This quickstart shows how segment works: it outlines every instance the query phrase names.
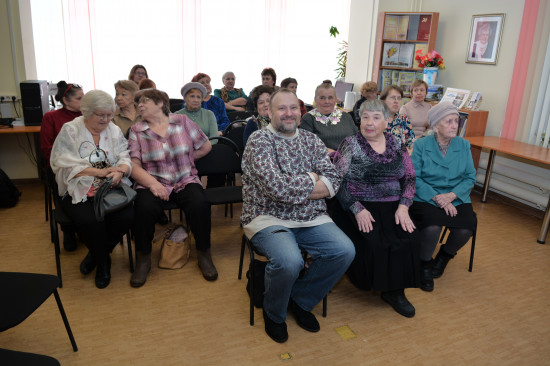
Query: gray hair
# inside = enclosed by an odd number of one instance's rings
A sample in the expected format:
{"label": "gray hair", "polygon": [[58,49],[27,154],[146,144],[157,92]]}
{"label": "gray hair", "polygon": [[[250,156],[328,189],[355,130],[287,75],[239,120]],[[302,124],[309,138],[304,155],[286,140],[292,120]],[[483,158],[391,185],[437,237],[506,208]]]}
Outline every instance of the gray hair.
{"label": "gray hair", "polygon": [[81,103],[81,112],[83,116],[87,119],[91,117],[93,113],[97,110],[109,110],[113,112],[115,111],[115,104],[114,100],[112,96],[106,92],[101,90],[93,90],[86,93],[83,97]]}
{"label": "gray hair", "polygon": [[222,77],[222,82],[223,82],[227,75],[232,74],[235,78],[235,74],[231,71],[228,71],[224,73]]}
{"label": "gray hair", "polygon": [[373,112],[380,112],[384,115],[384,119],[388,119],[391,113],[387,105],[382,101],[378,99],[375,99],[371,100],[367,100],[361,104],[359,111],[359,116],[360,118],[365,110]]}

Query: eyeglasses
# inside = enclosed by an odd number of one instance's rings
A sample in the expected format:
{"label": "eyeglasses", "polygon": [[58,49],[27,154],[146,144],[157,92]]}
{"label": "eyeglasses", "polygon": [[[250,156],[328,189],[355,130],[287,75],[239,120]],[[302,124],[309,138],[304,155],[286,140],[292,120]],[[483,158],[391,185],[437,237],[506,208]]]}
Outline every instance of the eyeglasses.
{"label": "eyeglasses", "polygon": [[138,75],[146,75],[146,73],[142,71],[136,71],[135,74]]}
{"label": "eyeglasses", "polygon": [[138,104],[144,104],[150,100],[152,99],[147,97],[143,97],[138,100]]}
{"label": "eyeglasses", "polygon": [[82,89],[82,87],[81,86],[77,84],[71,84],[73,83],[69,84],[65,91],[64,92],[62,98],[66,96],[67,92],[72,88],[74,87],[76,89]]}
{"label": "eyeglasses", "polygon": [[395,101],[400,101],[403,99],[399,96],[391,96],[393,97],[388,97],[387,99]]}
{"label": "eyeglasses", "polygon": [[111,120],[114,116],[115,115],[111,113],[109,114],[99,114],[95,112],[93,112],[94,115],[98,117],[102,120]]}

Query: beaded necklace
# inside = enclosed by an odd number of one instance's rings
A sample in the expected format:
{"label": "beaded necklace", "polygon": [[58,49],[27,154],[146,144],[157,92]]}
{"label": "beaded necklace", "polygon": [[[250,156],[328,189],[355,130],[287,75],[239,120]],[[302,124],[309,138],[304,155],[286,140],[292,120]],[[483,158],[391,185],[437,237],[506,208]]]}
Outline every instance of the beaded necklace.
{"label": "beaded necklace", "polygon": [[437,133],[434,133],[436,140],[437,143],[440,151],[443,157],[445,157],[451,142],[450,140],[447,144],[441,144],[437,138]]}

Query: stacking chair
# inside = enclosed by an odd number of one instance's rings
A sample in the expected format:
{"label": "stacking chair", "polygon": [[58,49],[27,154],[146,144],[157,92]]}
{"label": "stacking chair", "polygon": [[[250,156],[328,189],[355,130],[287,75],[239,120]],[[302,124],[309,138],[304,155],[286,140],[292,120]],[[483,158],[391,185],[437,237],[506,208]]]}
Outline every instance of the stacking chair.
{"label": "stacking chair", "polygon": [[223,136],[229,139],[235,143],[238,147],[240,156],[242,156],[244,149],[244,130],[246,125],[246,121],[242,120],[237,120],[228,125],[224,131]]}
{"label": "stacking chair", "polygon": [[[235,186],[235,174],[241,171],[240,160],[240,155],[237,145],[230,140],[224,137],[211,137],[210,141],[218,141],[218,143],[212,145],[212,150],[205,156],[195,162],[199,177],[206,176],[213,174],[225,174],[227,178],[225,187],[205,188],[205,193],[208,201],[213,205],[225,204],[229,204],[231,208],[231,217],[233,217],[232,203],[242,202],[242,186]],[[227,214],[227,205],[226,207],[226,216]]]}
{"label": "stacking chair", "polygon": [[[471,242],[470,261],[469,262],[469,272],[472,272],[473,268],[473,262],[474,258],[475,246],[477,230],[477,216],[476,212],[473,212],[474,228],[472,237]],[[442,243],[447,233],[448,229],[446,226],[440,238],[440,243]]]}
{"label": "stacking chair", "polygon": [[[60,241],[58,224],[61,225],[68,224],[72,224],[71,218],[64,212],[60,203],[60,198],[57,193],[58,191],[56,183],[52,176],[48,181],[49,186],[53,193],[53,201],[54,205],[51,206],[50,217],[50,226],[51,240],[54,245],[55,256],[56,262],[57,276],[59,279],[59,287],[62,288],[62,277],[60,259]],[[134,264],[132,250],[130,229],[126,234],[129,259],[130,272],[134,273]],[[123,238],[121,238],[120,243],[123,244]]]}
{"label": "stacking chair", "polygon": [[249,112],[245,111],[228,111],[227,113],[228,117],[231,122],[239,120],[245,120],[253,115]]}
{"label": "stacking chair", "polygon": [[[57,288],[60,284],[60,279],[54,275],[10,272],[0,272],[0,292],[2,296],[0,303],[0,332],[1,332],[16,326],[22,322],[34,312],[53,293],[73,349],[76,353],[78,349],[67,318],[58,293]],[[3,356],[13,356],[8,355],[3,351],[0,355],[0,362]],[[6,364],[1,361],[0,364]]]}
{"label": "stacking chair", "polygon": [[[255,291],[254,291],[256,284],[254,283],[255,275],[255,268],[254,264],[255,258],[255,249],[252,243],[247,236],[243,233],[242,240],[240,257],[238,279],[240,280],[242,277],[243,264],[244,258],[245,246],[247,246],[249,250],[250,262],[249,268],[250,298],[250,325],[253,326],[254,324],[254,306],[255,302],[254,295]],[[323,299],[323,305],[322,316],[325,317],[327,316],[327,295]],[[307,253],[303,252],[304,260],[304,264],[306,263]]]}
{"label": "stacking chair", "polygon": [[49,356],[42,355],[30,353],[8,350],[0,348],[0,364],[5,365],[32,366],[60,366],[59,361]]}
{"label": "stacking chair", "polygon": [[170,107],[170,112],[173,113],[182,109],[183,103],[184,102],[183,99],[169,99]]}

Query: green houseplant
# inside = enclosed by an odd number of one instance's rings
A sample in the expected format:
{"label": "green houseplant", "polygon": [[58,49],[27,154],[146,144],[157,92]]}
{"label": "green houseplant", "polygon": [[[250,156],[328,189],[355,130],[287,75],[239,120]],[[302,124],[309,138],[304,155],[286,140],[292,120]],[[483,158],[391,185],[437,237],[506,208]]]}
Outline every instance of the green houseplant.
{"label": "green houseplant", "polygon": [[[343,78],[346,76],[346,68],[347,58],[348,44],[344,39],[338,43],[342,46],[338,49],[338,53],[336,57],[337,59],[337,63],[338,67],[333,71],[337,71],[336,79]],[[332,25],[329,31],[331,37],[337,38],[336,37],[339,33],[338,28]]]}

